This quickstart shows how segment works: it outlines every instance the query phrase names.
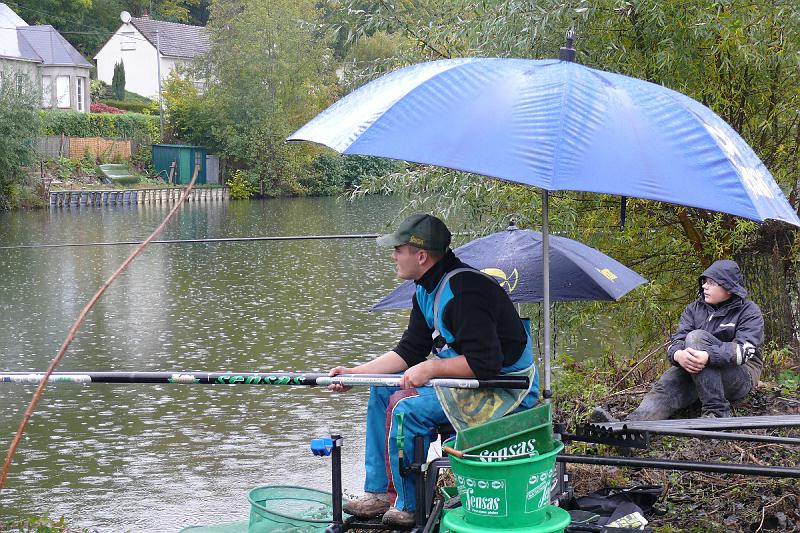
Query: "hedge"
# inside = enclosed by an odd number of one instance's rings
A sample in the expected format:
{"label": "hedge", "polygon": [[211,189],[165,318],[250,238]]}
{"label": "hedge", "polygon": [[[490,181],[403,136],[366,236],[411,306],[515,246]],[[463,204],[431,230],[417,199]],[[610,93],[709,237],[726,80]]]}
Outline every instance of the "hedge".
{"label": "hedge", "polygon": [[146,101],[146,102],[131,100],[122,100],[108,99],[100,101],[107,105],[132,112],[137,113],[141,113],[151,115],[158,112],[159,108],[157,103],[152,101]]}
{"label": "hedge", "polygon": [[115,139],[132,139],[154,141],[159,140],[159,117],[134,113],[115,114],[105,113],[82,113],[70,111],[41,111],[45,135],[62,135],[74,137],[101,137]]}

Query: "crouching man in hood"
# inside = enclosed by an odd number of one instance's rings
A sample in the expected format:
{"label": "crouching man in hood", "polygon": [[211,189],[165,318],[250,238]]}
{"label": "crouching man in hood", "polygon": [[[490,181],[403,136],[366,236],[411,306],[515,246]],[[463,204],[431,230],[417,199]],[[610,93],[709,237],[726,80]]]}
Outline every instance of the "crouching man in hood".
{"label": "crouching man in hood", "polygon": [[638,408],[628,416],[627,420],[655,420],[666,419],[676,411],[689,406],[699,399],[702,405],[702,417],[722,418],[731,416],[730,400],[740,400],[758,383],[763,366],[760,350],[763,340],[763,318],[759,307],[747,298],[747,292],[742,285],[740,270],[736,262],[729,260],[718,260],[706,269],[698,279],[699,289],[698,298],[688,305],[681,315],[678,330],[672,337],[667,354],[672,365],[645,396]]}

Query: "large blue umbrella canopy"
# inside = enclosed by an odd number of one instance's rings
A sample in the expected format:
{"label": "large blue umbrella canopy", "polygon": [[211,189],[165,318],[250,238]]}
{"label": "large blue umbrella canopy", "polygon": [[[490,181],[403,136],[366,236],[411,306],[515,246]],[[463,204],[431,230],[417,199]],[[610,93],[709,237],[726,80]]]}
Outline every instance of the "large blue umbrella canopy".
{"label": "large blue umbrella canopy", "polygon": [[[535,186],[543,188],[543,219],[544,249],[548,249],[548,190],[575,190],[643,198],[723,212],[758,221],[774,218],[800,227],[800,220],[765,166],[741,137],[710,109],[680,93],[646,81],[586,67],[569,61],[501,58],[468,58],[433,61],[404,68],[368,83],[332,105],[288,138],[323,144],[343,154],[372,155],[441,166]],[[550,395],[549,254],[544,253],[544,396]]]}
{"label": "large blue umbrella canopy", "polygon": [[553,190],[577,190],[637,197],[723,212],[758,221],[772,218],[800,226],[800,221],[766,167],[742,138],[711,110],[683,94],[649,82],[617,74],[596,70],[569,61],[498,58],[470,58],[434,61],[407,67],[380,77],[342,98],[288,138],[321,143],[343,154],[373,155],[452,168]]}
{"label": "large blue umbrella canopy", "polygon": [[[555,301],[598,300],[617,300],[639,285],[646,283],[646,279],[617,261],[597,250],[577,241],[563,237],[551,236],[549,252],[551,269],[550,298]],[[476,239],[453,250],[457,257],[466,263],[495,277],[513,301],[520,303],[543,301],[542,234],[536,231],[518,229],[512,225],[507,230]],[[407,280],[371,309],[380,310],[411,308],[415,287],[413,281]]]}

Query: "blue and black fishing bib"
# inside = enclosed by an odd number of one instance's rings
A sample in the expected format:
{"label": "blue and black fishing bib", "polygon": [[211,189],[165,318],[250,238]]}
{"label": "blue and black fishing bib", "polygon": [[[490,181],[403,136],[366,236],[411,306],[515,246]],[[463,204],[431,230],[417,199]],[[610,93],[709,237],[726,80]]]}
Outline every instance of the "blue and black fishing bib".
{"label": "blue and black fishing bib", "polygon": [[[522,404],[526,407],[530,407],[535,403],[538,390],[538,374],[533,354],[529,325],[524,322],[527,340],[523,353],[515,363],[501,369],[503,375],[525,376],[529,377],[529,387],[525,389],[461,389],[442,387],[435,387],[436,393],[446,415],[456,431],[502,417],[511,412]],[[458,268],[449,272],[442,278],[434,291],[430,294],[419,284],[416,289],[416,298],[427,324],[433,331],[432,335],[434,343],[433,352],[437,357],[448,358],[460,355],[450,345],[455,341],[455,337],[444,324],[442,318],[444,309],[454,296],[449,281],[455,275],[466,272],[485,276],[497,283],[492,276],[471,268]]]}

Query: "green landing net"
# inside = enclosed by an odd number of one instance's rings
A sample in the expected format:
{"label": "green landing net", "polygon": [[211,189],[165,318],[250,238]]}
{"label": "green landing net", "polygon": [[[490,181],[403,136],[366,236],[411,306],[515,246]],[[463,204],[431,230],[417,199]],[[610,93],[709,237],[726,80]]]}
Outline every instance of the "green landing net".
{"label": "green landing net", "polygon": [[267,486],[254,487],[249,493],[250,511],[249,521],[244,521],[208,526],[196,526],[183,529],[183,533],[323,533],[333,519],[332,497],[330,493],[314,489],[295,486]]}

